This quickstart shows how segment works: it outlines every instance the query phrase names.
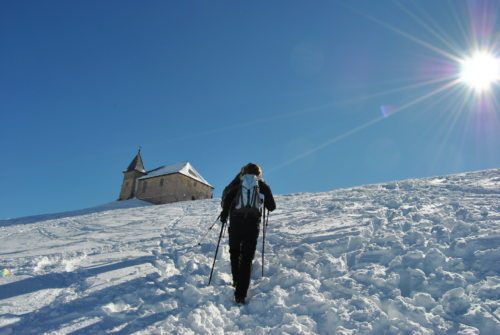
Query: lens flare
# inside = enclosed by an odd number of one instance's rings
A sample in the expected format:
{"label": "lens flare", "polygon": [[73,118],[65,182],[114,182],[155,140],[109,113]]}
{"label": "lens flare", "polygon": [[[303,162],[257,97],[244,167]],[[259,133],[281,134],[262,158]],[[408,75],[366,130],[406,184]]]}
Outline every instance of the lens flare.
{"label": "lens flare", "polygon": [[397,111],[397,107],[393,105],[382,105],[380,108],[381,112],[383,117],[386,118],[390,116],[396,112]]}
{"label": "lens flare", "polygon": [[464,83],[472,88],[476,93],[481,93],[489,90],[494,83],[500,81],[500,60],[488,52],[480,51],[475,53],[471,56],[461,61],[460,81]]}

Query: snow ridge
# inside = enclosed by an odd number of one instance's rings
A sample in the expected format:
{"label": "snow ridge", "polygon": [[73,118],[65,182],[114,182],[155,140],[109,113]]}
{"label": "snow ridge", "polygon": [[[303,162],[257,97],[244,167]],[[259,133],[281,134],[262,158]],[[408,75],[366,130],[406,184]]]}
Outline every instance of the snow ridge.
{"label": "snow ridge", "polygon": [[157,206],[130,206],[85,212],[68,216],[45,216],[40,221],[19,219],[0,222],[0,270],[8,270],[0,280],[0,334],[96,334],[100,333],[127,334],[461,334],[500,334],[500,169],[433,178],[409,180],[313,194],[296,194],[277,197],[278,209],[271,214],[266,239],[265,278],[260,277],[260,244],[257,249],[247,305],[240,307],[233,303],[227,239],[223,240],[211,287],[207,283],[220,224],[202,238],[219,213],[219,200],[204,200]]}

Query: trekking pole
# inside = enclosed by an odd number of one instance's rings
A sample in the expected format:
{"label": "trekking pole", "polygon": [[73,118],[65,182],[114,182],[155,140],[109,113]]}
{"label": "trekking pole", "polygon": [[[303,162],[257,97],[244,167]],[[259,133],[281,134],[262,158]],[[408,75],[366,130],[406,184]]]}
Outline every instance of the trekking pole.
{"label": "trekking pole", "polygon": [[208,285],[210,285],[214,269],[217,256],[221,239],[223,235],[225,224],[226,223],[222,222],[221,230],[220,232],[218,241],[215,254],[211,271],[209,279]]}
{"label": "trekking pole", "polygon": [[269,214],[269,210],[266,216],[266,212],[264,209],[263,226],[263,233],[262,252],[262,278],[264,275],[264,261],[265,243],[265,238],[268,221]]}
{"label": "trekking pole", "polygon": [[221,217],[221,214],[219,214],[219,215],[214,222],[208,229],[205,233],[199,240],[196,245],[199,246],[200,246],[202,241],[205,239],[208,234],[213,228]]}

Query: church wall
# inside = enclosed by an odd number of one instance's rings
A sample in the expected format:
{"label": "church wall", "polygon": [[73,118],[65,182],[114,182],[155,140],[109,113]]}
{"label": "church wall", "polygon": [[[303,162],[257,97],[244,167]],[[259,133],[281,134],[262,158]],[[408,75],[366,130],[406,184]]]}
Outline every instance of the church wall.
{"label": "church wall", "polygon": [[121,189],[120,193],[119,200],[124,200],[132,198],[136,194],[134,194],[136,183],[136,179],[144,175],[143,173],[136,171],[130,171],[124,173],[124,178]]}
{"label": "church wall", "polygon": [[212,198],[213,189],[206,185],[184,175],[179,173],[174,174],[166,175],[149,178],[138,181],[136,197],[156,204],[161,204],[179,201],[206,199]]}

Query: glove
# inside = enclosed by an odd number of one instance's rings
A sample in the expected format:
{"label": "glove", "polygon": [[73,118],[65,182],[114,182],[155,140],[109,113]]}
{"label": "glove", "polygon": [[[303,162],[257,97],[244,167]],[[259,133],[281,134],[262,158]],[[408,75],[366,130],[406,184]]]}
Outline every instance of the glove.
{"label": "glove", "polygon": [[228,212],[223,210],[220,214],[220,221],[225,224],[226,223],[227,223],[228,216]]}

